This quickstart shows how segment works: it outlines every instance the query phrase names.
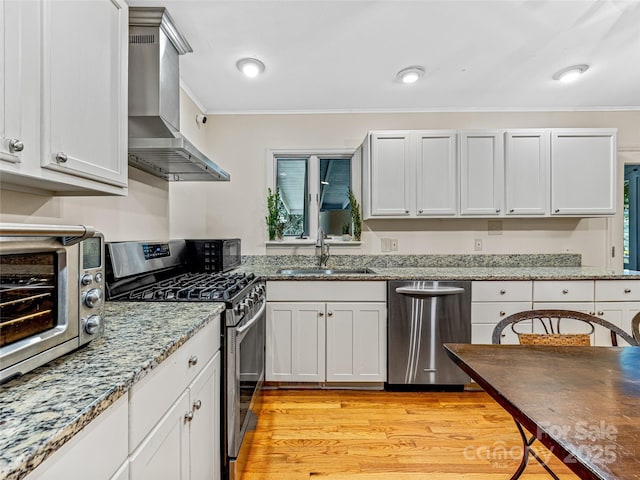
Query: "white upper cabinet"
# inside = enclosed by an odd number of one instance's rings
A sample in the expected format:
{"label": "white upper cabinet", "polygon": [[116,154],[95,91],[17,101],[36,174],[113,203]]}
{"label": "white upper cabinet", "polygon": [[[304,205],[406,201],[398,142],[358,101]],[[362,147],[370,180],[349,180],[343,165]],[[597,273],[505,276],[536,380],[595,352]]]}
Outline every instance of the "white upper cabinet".
{"label": "white upper cabinet", "polygon": [[616,198],[616,171],[617,153],[615,129],[553,129],[551,140],[551,215],[608,215],[615,214]]}
{"label": "white upper cabinet", "polygon": [[459,132],[460,156],[460,180],[461,200],[460,211],[461,215],[497,216],[503,214],[504,182],[504,176],[503,131],[479,131],[475,132]]}
{"label": "white upper cabinet", "polygon": [[505,197],[506,215],[520,215],[544,216],[549,214],[549,173],[550,151],[550,130],[540,130],[526,129],[524,130],[510,130],[505,133]]}
{"label": "white upper cabinet", "polygon": [[42,166],[124,187],[127,179],[127,163],[121,160],[126,157],[127,135],[126,125],[127,109],[127,56],[128,8],[124,0],[59,1],[44,2],[43,21],[43,149]]}
{"label": "white upper cabinet", "polygon": [[456,131],[419,131],[414,133],[415,139],[414,143],[416,150],[416,174],[414,178],[417,180],[416,193],[417,216],[452,216],[457,214],[457,200],[458,196],[457,177]]}
{"label": "white upper cabinet", "polygon": [[370,175],[369,182],[370,188],[368,197],[370,204],[369,216],[380,217],[410,216],[411,211],[411,199],[413,195],[412,184],[412,173],[414,164],[411,150],[410,135],[408,131],[393,131],[389,132],[375,132],[370,135]]}
{"label": "white upper cabinet", "polygon": [[394,218],[398,217],[413,218],[420,216],[452,216],[457,214],[457,174],[456,131],[437,130],[439,131],[402,131],[372,132],[366,139],[364,153],[364,189],[363,202],[364,218]]}
{"label": "white upper cabinet", "polygon": [[124,0],[37,0],[32,1],[0,0],[0,21],[2,25],[0,62],[2,66],[0,96],[0,168],[2,188],[17,188],[58,195],[127,194],[127,108],[128,8]]}

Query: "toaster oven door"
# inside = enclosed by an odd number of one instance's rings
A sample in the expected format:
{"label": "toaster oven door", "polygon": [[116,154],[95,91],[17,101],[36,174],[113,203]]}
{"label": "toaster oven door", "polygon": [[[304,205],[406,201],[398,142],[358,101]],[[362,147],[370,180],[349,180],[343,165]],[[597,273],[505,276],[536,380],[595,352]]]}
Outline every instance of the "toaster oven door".
{"label": "toaster oven door", "polygon": [[0,381],[30,370],[30,360],[38,356],[41,361],[43,355],[53,358],[78,346],[78,246],[67,247],[38,245],[38,250],[22,247],[18,250],[8,248],[4,244],[0,258],[0,366]]}

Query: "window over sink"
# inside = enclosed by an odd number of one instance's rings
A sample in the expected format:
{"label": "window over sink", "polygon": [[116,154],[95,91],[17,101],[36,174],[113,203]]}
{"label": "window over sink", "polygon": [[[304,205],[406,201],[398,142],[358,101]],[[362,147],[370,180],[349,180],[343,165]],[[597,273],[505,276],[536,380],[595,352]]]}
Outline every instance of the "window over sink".
{"label": "window over sink", "polygon": [[319,150],[299,151],[278,150],[270,152],[268,187],[273,190],[277,188],[280,192],[280,206],[284,213],[284,239],[290,241],[306,239],[316,240],[319,225],[327,237],[339,239],[343,234],[351,234],[351,218],[349,198],[349,190],[356,191],[353,179],[357,177],[357,171],[353,170],[360,167],[353,160],[354,152],[344,151],[323,151]]}

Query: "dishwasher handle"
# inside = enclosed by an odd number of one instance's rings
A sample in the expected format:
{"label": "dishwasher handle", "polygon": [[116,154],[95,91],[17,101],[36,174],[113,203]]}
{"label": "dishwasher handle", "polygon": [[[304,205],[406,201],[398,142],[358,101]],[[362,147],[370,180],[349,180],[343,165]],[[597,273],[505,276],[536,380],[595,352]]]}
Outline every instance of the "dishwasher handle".
{"label": "dishwasher handle", "polygon": [[459,295],[464,293],[464,288],[458,287],[453,287],[438,286],[434,287],[399,287],[395,289],[396,293],[412,297],[419,298],[453,295]]}

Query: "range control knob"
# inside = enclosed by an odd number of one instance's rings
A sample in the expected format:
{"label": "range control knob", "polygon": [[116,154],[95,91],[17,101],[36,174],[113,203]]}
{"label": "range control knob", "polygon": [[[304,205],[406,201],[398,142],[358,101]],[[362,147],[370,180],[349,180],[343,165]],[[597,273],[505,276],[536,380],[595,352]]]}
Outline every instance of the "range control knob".
{"label": "range control knob", "polygon": [[101,317],[98,315],[92,315],[83,321],[83,326],[84,330],[87,334],[91,335],[95,335],[99,331],[101,324]]}
{"label": "range control knob", "polygon": [[249,311],[249,306],[244,302],[240,302],[235,308],[235,313],[240,315],[245,314],[247,314]]}
{"label": "range control knob", "polygon": [[97,307],[101,304],[102,300],[102,292],[99,288],[95,288],[90,290],[85,294],[84,298],[84,302],[88,307],[93,308]]}
{"label": "range control knob", "polygon": [[82,274],[81,281],[82,285],[86,286],[92,283],[93,279],[93,278],[91,274],[84,274],[83,276]]}

